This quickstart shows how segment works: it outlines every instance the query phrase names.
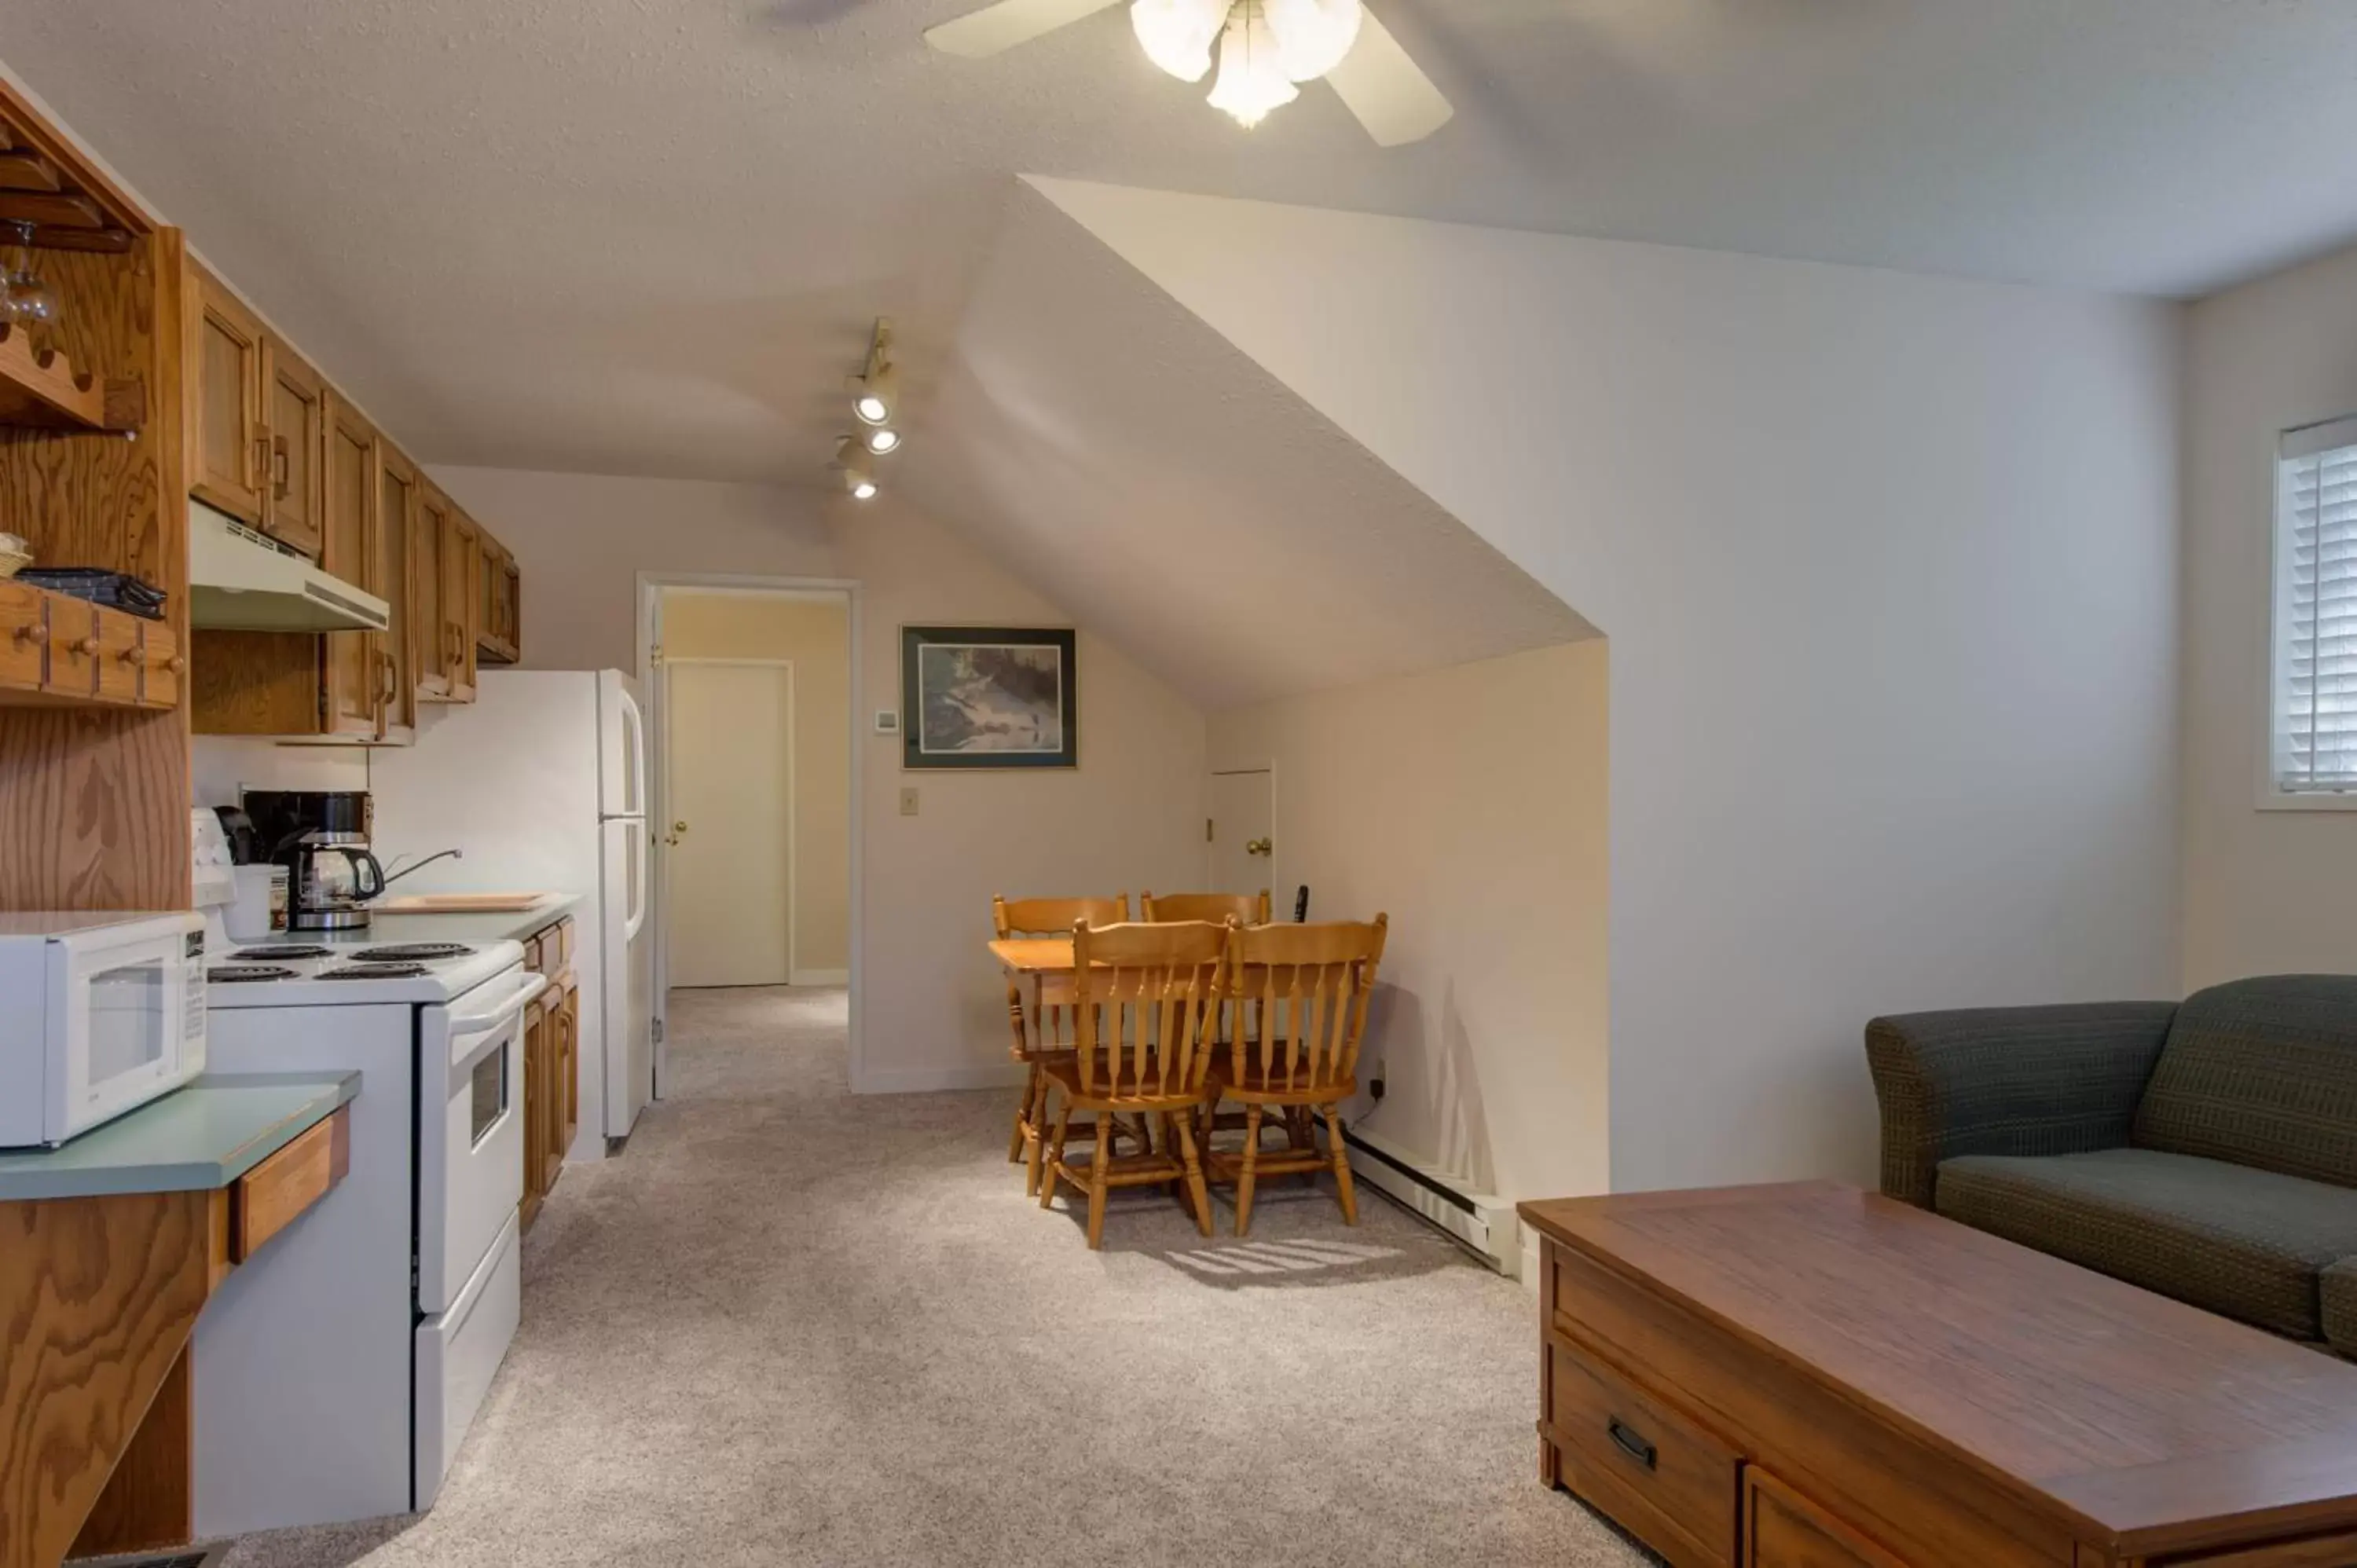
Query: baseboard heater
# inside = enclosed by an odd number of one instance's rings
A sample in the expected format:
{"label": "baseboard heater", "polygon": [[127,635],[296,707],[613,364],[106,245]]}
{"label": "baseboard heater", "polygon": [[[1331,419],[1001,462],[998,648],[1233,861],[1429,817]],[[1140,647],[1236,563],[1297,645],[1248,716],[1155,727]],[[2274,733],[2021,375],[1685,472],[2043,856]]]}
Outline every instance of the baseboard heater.
{"label": "baseboard heater", "polygon": [[1418,1160],[1395,1144],[1358,1126],[1345,1126],[1344,1138],[1354,1179],[1373,1187],[1452,1237],[1499,1273],[1510,1278],[1519,1278],[1523,1266],[1519,1221],[1511,1202],[1492,1195],[1469,1191],[1459,1179]]}

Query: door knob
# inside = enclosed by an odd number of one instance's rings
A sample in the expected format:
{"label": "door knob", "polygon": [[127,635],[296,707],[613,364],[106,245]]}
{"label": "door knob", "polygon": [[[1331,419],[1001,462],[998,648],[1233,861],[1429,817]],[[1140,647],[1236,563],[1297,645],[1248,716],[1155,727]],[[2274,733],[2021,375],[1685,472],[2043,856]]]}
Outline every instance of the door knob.
{"label": "door knob", "polygon": [[688,824],[684,820],[674,822],[673,833],[683,833],[688,831]]}
{"label": "door knob", "polygon": [[1251,855],[1266,856],[1273,853],[1273,841],[1267,837],[1248,841],[1245,846],[1246,853]]}

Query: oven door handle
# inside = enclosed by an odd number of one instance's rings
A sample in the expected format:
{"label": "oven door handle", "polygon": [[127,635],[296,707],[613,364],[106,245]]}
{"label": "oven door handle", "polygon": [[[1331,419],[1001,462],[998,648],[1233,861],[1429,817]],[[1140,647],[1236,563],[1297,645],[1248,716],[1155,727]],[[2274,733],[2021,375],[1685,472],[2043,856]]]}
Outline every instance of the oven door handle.
{"label": "oven door handle", "polygon": [[479,1053],[478,1042],[484,1036],[497,1033],[546,990],[549,977],[539,973],[522,974],[515,985],[490,1013],[455,1015],[450,1018],[451,1040],[451,1061],[454,1068],[466,1067],[470,1057]]}

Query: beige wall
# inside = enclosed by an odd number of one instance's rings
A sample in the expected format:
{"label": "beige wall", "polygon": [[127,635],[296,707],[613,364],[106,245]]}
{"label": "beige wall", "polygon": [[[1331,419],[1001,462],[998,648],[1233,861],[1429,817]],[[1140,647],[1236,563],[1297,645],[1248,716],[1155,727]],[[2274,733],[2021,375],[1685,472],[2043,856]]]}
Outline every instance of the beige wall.
{"label": "beige wall", "polygon": [[2347,251],[2204,300],[2189,310],[2185,438],[2183,759],[2183,980],[2189,989],[2248,973],[2351,971],[2357,961],[2357,810],[2262,811],[2258,803],[2265,770],[2270,638],[2273,469],[2280,431],[2357,411],[2357,250]]}
{"label": "beige wall", "polygon": [[662,598],[662,643],[665,660],[694,659],[783,660],[791,663],[793,679],[793,811],[790,854],[794,861],[791,967],[798,983],[839,983],[849,964],[849,642],[847,602],[842,599],[807,599],[672,591]]}
{"label": "beige wall", "polygon": [[[1205,721],[1198,708],[1100,639],[1083,632],[1079,639],[1080,768],[1072,772],[901,773],[897,741],[873,736],[863,714],[860,796],[862,1090],[967,1088],[1010,1081],[1003,985],[985,954],[990,896],[1173,886],[1201,876]],[[433,475],[517,554],[524,580],[524,662],[539,668],[635,667],[635,576],[641,571],[857,579],[862,634],[856,658],[864,710],[898,709],[899,627],[904,623],[1070,624],[1071,618],[891,494],[864,508],[834,494],[774,488],[443,467]],[[897,795],[904,781],[920,789],[920,814],[899,816]]]}
{"label": "beige wall", "polygon": [[1209,728],[1211,767],[1274,768],[1274,889],[1281,908],[1303,882],[1312,887],[1312,919],[1392,917],[1381,992],[1361,1063],[1362,1083],[1381,1060],[1388,1091],[1365,1123],[1483,1189],[1515,1198],[1602,1192],[1609,1187],[1607,650],[1592,640],[1213,715]]}

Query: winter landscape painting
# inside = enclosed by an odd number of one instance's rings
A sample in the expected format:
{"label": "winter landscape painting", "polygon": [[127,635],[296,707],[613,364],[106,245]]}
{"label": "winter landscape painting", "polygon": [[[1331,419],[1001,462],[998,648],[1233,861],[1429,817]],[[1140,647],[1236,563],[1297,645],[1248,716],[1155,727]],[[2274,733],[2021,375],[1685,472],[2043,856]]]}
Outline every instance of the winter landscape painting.
{"label": "winter landscape painting", "polygon": [[918,768],[1075,767],[1074,634],[1071,629],[903,627],[904,767]]}

